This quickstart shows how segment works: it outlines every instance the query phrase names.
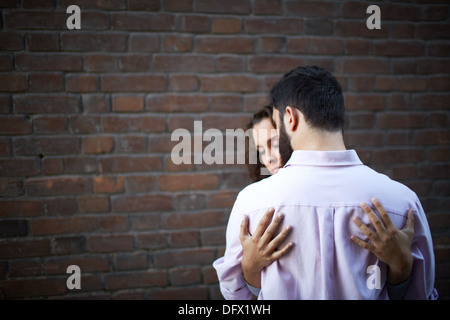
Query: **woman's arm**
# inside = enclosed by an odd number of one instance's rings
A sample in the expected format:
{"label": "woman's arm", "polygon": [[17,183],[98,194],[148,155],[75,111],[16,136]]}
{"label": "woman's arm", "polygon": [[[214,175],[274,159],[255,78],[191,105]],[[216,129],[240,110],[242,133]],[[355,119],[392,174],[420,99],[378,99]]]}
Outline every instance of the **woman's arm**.
{"label": "woman's arm", "polygon": [[241,223],[240,236],[240,240],[243,251],[243,255],[241,263],[245,281],[252,286],[259,288],[261,287],[261,272],[263,268],[269,265],[274,261],[280,258],[288,252],[294,243],[290,242],[281,248],[277,248],[285,239],[291,230],[290,226],[285,227],[278,235],[274,235],[283,218],[283,214],[279,213],[273,218],[275,212],[273,208],[269,208],[260,221],[253,235],[250,234],[248,217],[246,215]]}

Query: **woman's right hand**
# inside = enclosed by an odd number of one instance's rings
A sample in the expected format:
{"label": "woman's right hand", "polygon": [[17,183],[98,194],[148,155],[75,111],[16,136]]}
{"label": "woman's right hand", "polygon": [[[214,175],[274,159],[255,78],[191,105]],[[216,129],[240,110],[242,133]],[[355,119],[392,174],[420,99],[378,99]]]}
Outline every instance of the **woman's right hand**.
{"label": "woman's right hand", "polygon": [[285,239],[292,228],[289,226],[285,227],[279,234],[275,236],[276,231],[283,218],[283,213],[278,213],[273,219],[274,209],[270,207],[266,212],[260,221],[253,235],[250,234],[248,217],[246,215],[241,223],[240,236],[240,240],[243,250],[243,255],[241,263],[245,281],[252,286],[257,287],[261,287],[261,273],[262,269],[283,256],[291,249],[294,243],[290,242],[278,250],[278,247]]}

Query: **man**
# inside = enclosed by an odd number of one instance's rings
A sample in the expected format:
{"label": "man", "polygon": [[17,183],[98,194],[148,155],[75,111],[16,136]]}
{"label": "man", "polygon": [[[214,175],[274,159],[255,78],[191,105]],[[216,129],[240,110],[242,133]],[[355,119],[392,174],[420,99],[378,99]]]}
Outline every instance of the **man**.
{"label": "man", "polygon": [[[244,278],[241,264],[242,248],[239,237],[240,227],[244,215],[249,220],[251,233],[255,232],[258,222],[270,206],[284,214],[283,225],[293,227],[288,240],[294,244],[286,255],[264,268],[261,274],[261,288],[258,299],[388,299],[392,297],[410,299],[434,299],[438,297],[434,285],[434,257],[431,236],[425,214],[415,193],[403,185],[363,165],[354,150],[346,150],[343,140],[344,105],[341,87],[334,77],[326,71],[317,67],[299,67],[286,74],[274,87],[271,92],[274,109],[273,117],[279,132],[279,151],[285,166],[275,175],[247,187],[239,193],[228,222],[225,255],[213,263],[219,278],[221,291],[226,299],[250,299],[252,295]],[[366,215],[360,206],[361,201],[369,202],[375,195],[384,206],[393,225],[399,229],[406,224],[408,209],[413,208],[414,233],[410,253],[401,255],[390,264],[384,264],[375,254],[361,248],[365,234],[370,234],[369,240],[375,239],[368,226],[375,217]],[[381,230],[377,222],[373,228]]]}

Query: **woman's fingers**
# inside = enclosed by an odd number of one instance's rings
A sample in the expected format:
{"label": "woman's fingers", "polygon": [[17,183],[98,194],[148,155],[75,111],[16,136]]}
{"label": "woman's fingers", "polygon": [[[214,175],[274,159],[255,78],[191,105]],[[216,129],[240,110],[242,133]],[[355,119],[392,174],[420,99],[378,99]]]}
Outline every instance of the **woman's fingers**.
{"label": "woman's fingers", "polygon": [[414,233],[414,211],[413,209],[409,209],[407,217],[406,225],[405,226],[402,230],[402,232],[403,232],[409,236],[412,240]]}
{"label": "woman's fingers", "polygon": [[280,246],[289,234],[292,228],[291,226],[286,226],[275,238],[268,243],[268,250],[276,252],[278,247]]}
{"label": "woman's fingers", "polygon": [[371,201],[377,210],[379,212],[385,226],[386,230],[392,230],[397,227],[393,224],[387,212],[381,204],[379,200],[376,198],[372,198]]}
{"label": "woman's fingers", "polygon": [[244,215],[243,219],[240,226],[240,232],[239,237],[241,244],[244,242],[247,237],[251,236],[249,232],[248,223],[248,216],[246,215]]}
{"label": "woman's fingers", "polygon": [[283,256],[287,253],[288,253],[291,248],[292,248],[294,244],[291,242],[290,242],[284,246],[284,247],[279,250],[273,252],[271,259],[272,259],[272,262],[276,260],[277,260]]}
{"label": "woman's fingers", "polygon": [[[376,241],[378,237],[377,236],[372,230],[357,217],[356,216],[353,220],[354,222],[359,228],[372,242]],[[353,237],[356,237],[352,235],[352,240],[354,240]]]}
{"label": "woman's fingers", "polygon": [[367,204],[368,203],[363,202],[360,206],[366,213],[371,221],[377,232],[379,234],[386,232],[386,230],[383,224],[383,223],[373,211]]}
{"label": "woman's fingers", "polygon": [[255,231],[254,236],[254,237],[258,238],[258,239],[262,237],[266,230],[268,226],[272,219],[273,215],[275,211],[273,208],[269,208],[265,213],[259,223]]}
{"label": "woman's fingers", "polygon": [[283,220],[284,216],[282,213],[277,213],[265,231],[261,238],[263,244],[267,244],[271,241],[275,234],[278,227],[282,220]]}
{"label": "woman's fingers", "polygon": [[375,246],[371,243],[364,241],[357,237],[353,235],[351,236],[351,240],[364,249],[365,249],[371,252],[374,252],[375,248]]}

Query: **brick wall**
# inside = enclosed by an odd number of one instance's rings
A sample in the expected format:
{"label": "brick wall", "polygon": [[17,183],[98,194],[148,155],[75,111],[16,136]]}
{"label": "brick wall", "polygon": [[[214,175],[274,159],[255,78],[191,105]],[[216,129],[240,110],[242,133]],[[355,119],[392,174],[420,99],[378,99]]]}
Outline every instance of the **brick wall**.
{"label": "brick wall", "polygon": [[[151,1],[130,0],[88,1],[49,0],[29,1],[0,0],[0,41],[0,298],[61,298],[164,299],[181,298],[216,299],[221,298],[212,261],[223,254],[226,222],[236,194],[250,182],[242,165],[173,164],[169,155],[175,143],[170,141],[171,132],[178,128],[193,129],[193,120],[203,120],[203,130],[245,127],[250,115],[266,103],[269,89],[283,73],[299,65],[318,65],[334,73],[344,88],[347,111],[346,146],[355,149],[366,164],[409,186],[419,195],[429,219],[436,253],[436,285],[442,297],[449,297],[450,261],[449,223],[450,156],[449,125],[450,77],[449,4],[444,0],[386,1],[172,0]],[[74,264],[81,267],[81,291],[66,288],[67,267]],[[81,8],[81,30],[68,30],[66,8],[74,3]],[[381,30],[366,28],[368,4],[379,4],[381,11]]]}

